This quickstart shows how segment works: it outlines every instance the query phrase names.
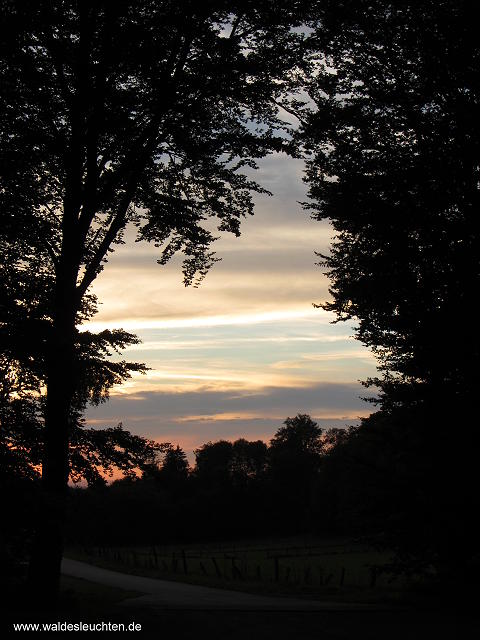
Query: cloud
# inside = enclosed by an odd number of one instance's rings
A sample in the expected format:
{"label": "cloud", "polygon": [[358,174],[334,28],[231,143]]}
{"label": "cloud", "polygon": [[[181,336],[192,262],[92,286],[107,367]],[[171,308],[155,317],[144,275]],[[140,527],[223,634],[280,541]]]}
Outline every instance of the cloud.
{"label": "cloud", "polygon": [[322,427],[342,427],[356,422],[360,416],[368,415],[373,407],[361,399],[366,393],[364,388],[357,383],[345,384],[323,383],[301,388],[286,388],[270,387],[256,393],[220,391],[207,388],[193,392],[187,391],[175,393],[156,390],[138,395],[115,396],[106,404],[90,408],[87,417],[90,424],[104,426],[123,422],[126,429],[163,441],[178,443],[191,454],[193,449],[210,440],[217,440],[222,438],[233,439],[240,437],[269,440],[287,417],[292,417],[298,413],[308,413],[318,421]]}
{"label": "cloud", "polygon": [[133,228],[127,231],[125,244],[117,246],[104,270],[94,283],[93,291],[101,302],[99,312],[91,328],[95,329],[106,323],[110,326],[145,327],[152,322],[208,318],[220,316],[250,316],[258,314],[297,311],[310,312],[312,302],[328,299],[328,283],[320,268],[314,265],[318,260],[315,251],[327,252],[332,232],[327,222],[314,221],[302,209],[298,201],[305,200],[305,188],[301,180],[303,163],[280,154],[262,160],[259,172],[253,172],[262,185],[274,192],[274,197],[256,196],[256,214],[242,221],[240,238],[224,233],[213,248],[221,259],[212,269],[198,289],[182,286],[181,261],[179,255],[165,266],[156,265],[161,250],[146,242],[135,243],[135,232]]}
{"label": "cloud", "polygon": [[[279,310],[246,314],[239,314],[208,316],[202,316],[183,318],[166,319],[124,320],[122,324],[122,328],[135,330],[148,329],[161,329],[222,326],[229,325],[242,325],[257,324],[275,321],[295,320],[314,317],[320,315],[315,309],[290,309],[288,310]],[[91,322],[84,325],[84,328],[93,331],[98,331],[107,328],[114,328],[116,322]]]}
{"label": "cloud", "polygon": [[165,351],[202,350],[206,348],[220,348],[228,346],[236,345],[240,348],[246,344],[275,344],[280,345],[288,343],[314,343],[317,345],[324,343],[344,342],[350,340],[351,336],[347,334],[328,336],[318,333],[314,335],[304,336],[289,336],[251,337],[208,338],[185,340],[166,339],[162,340],[151,340],[140,344],[127,347],[124,351],[127,355],[129,351],[139,352],[157,350]]}
{"label": "cloud", "polygon": [[306,199],[302,163],[279,154],[263,159],[254,177],[275,196],[256,195],[256,215],[243,220],[240,238],[224,233],[214,248],[222,260],[216,264],[198,289],[182,285],[181,262],[178,256],[165,266],[156,265],[160,250],[145,242],[134,243],[134,229],[127,230],[126,244],[118,246],[92,289],[100,301],[99,313],[87,327],[94,331],[118,326],[137,333],[144,344],[131,346],[121,357],[146,363],[151,369],[146,376],[135,375],[120,387],[113,388],[110,402],[88,411],[91,424],[106,425],[123,421],[126,427],[137,433],[180,444],[190,451],[209,439],[244,437],[269,439],[286,417],[302,412],[311,414],[324,426],[343,426],[373,409],[358,398],[366,392],[356,381],[375,374],[375,363],[368,351],[352,339],[353,323],[331,325],[334,315],[312,307],[312,303],[328,300],[329,283],[318,263],[316,252],[327,253],[333,232],[328,223],[312,220],[298,202]]}
{"label": "cloud", "polygon": [[375,362],[370,353],[351,337],[345,330],[354,331],[353,325],[331,324],[332,315],[312,309],[307,313],[293,311],[231,316],[218,316],[146,323],[156,325],[145,328],[133,327],[143,340],[143,344],[131,346],[123,356],[130,360],[145,362],[151,368],[147,375],[134,374],[131,379],[111,390],[112,396],[158,390],[165,392],[181,392],[205,389],[223,391],[258,391],[270,387],[298,389],[321,381],[343,383],[365,378],[375,373]]}

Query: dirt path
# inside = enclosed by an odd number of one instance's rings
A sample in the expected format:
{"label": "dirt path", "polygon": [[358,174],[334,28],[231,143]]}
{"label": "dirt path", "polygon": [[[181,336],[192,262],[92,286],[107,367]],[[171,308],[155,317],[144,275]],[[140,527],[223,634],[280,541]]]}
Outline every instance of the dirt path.
{"label": "dirt path", "polygon": [[102,584],[139,592],[146,595],[124,600],[123,605],[144,605],[150,607],[169,609],[200,610],[277,611],[344,611],[373,610],[379,608],[371,605],[346,603],[325,602],[284,597],[271,597],[241,592],[155,579],[112,571],[72,559],[64,558],[62,564],[62,573],[68,575]]}

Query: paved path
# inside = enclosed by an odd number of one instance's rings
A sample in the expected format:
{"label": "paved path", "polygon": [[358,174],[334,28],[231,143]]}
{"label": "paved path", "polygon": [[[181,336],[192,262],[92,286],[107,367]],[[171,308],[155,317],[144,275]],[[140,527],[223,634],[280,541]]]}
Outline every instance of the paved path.
{"label": "paved path", "polygon": [[112,571],[72,559],[64,558],[62,564],[62,573],[71,576],[127,590],[136,591],[146,595],[124,600],[121,604],[135,606],[144,605],[148,607],[168,609],[200,610],[283,611],[297,611],[372,610],[378,608],[371,605],[347,603],[324,602],[284,597],[271,597],[241,592],[155,579]]}

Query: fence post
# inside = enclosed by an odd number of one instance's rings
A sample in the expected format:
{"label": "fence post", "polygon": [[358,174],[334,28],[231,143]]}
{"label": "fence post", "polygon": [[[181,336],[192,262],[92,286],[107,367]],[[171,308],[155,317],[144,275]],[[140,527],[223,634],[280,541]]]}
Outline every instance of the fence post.
{"label": "fence post", "polygon": [[172,556],[172,569],[175,574],[177,572],[178,560],[175,556],[175,553],[173,553]]}
{"label": "fence post", "polygon": [[188,573],[188,569],[187,564],[186,553],[184,549],[182,549],[182,553],[181,551],[183,564],[184,574],[187,575]]}
{"label": "fence post", "polygon": [[240,580],[244,580],[243,579],[242,573],[235,563],[235,558],[232,557],[232,561],[231,559],[232,565],[232,578],[238,577]]}
{"label": "fence post", "polygon": [[278,582],[279,580],[279,560],[278,556],[274,556],[274,576],[275,582]]}
{"label": "fence post", "polygon": [[216,573],[217,577],[221,578],[222,576],[220,569],[215,558],[216,557],[211,557],[212,562],[215,568]]}
{"label": "fence post", "polygon": [[306,584],[310,584],[310,567],[308,564],[308,566],[304,568],[304,583]]}

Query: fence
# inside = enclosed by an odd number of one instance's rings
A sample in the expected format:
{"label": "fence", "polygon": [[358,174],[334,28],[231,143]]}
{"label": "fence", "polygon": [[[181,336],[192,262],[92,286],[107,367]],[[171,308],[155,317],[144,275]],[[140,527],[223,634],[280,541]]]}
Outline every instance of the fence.
{"label": "fence", "polygon": [[184,576],[208,577],[227,582],[261,583],[266,582],[289,585],[333,587],[339,588],[351,586],[375,588],[379,586],[386,587],[393,585],[398,581],[398,577],[384,572],[381,567],[386,558],[377,552],[365,549],[298,547],[272,548],[249,548],[233,547],[227,548],[167,549],[162,547],[152,546],[147,548],[107,547],[90,547],[82,549],[84,554],[102,559],[107,563],[113,563],[135,568],[157,577]]}

